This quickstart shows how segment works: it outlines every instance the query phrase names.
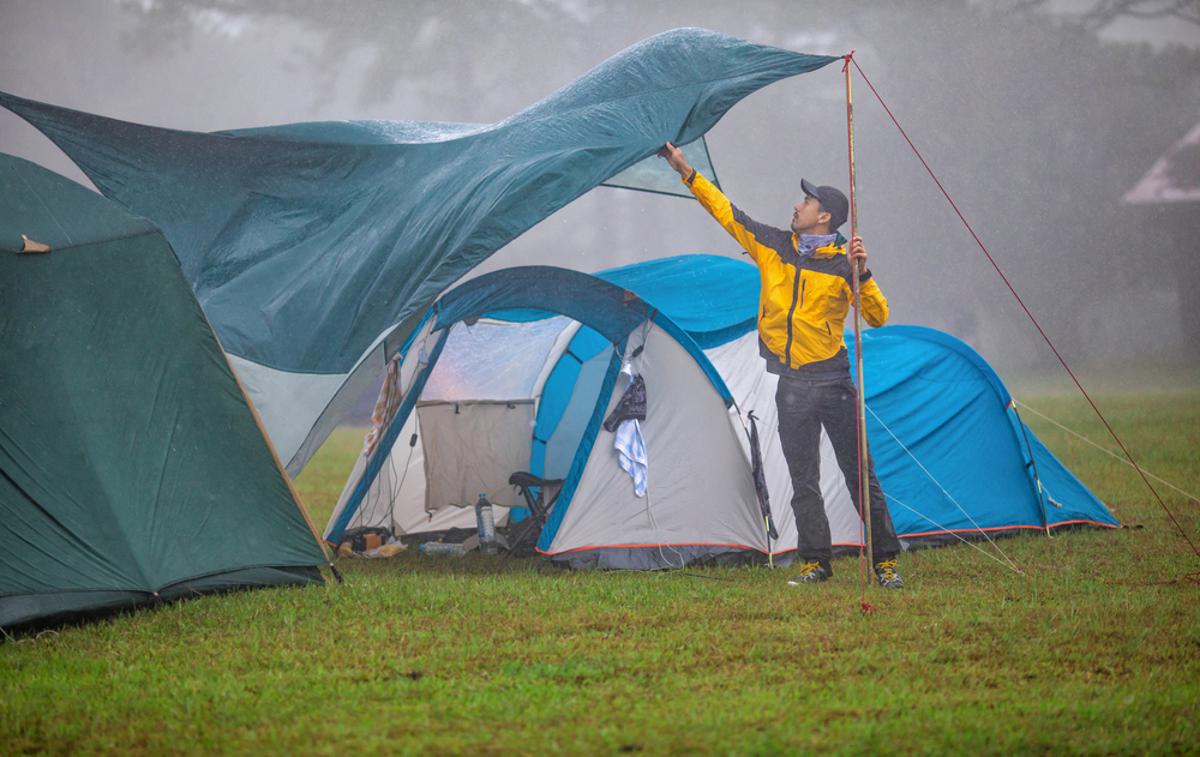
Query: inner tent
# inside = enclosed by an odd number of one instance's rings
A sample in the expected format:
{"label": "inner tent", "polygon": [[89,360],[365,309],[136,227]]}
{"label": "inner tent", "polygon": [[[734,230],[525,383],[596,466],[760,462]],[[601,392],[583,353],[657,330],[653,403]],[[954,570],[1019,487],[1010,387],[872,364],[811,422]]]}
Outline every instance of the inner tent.
{"label": "inner tent", "polygon": [[[770,548],[750,469],[748,443],[727,388],[701,349],[680,328],[626,290],[583,274],[571,274],[570,303],[553,303],[570,314],[528,309],[529,295],[504,308],[504,296],[470,297],[456,290],[441,301],[389,364],[363,449],[326,530],[326,539],[336,543],[348,529],[381,526],[402,537],[476,526],[472,506],[482,493],[494,507],[498,527],[526,516],[520,492],[508,480],[520,470],[544,479],[562,479],[561,490],[537,544],[538,552],[590,567],[665,567],[728,555],[765,554]],[[614,434],[601,425],[623,397],[633,372],[642,377],[648,390],[647,414],[640,427],[650,462],[647,491],[639,496],[632,477],[620,465]],[[491,276],[510,285],[511,270]]]}
{"label": "inner tent", "polygon": [[[511,508],[525,505],[518,490],[507,482],[513,472],[526,471],[545,479],[564,479],[594,409],[614,351],[612,344],[597,332],[568,317],[542,313],[542,319],[509,321],[486,317],[469,324],[462,320],[450,327],[444,345],[397,437],[397,441],[345,528],[387,527],[397,536],[475,527],[474,505],[482,493],[494,507],[497,526],[506,526]],[[362,454],[338,502],[332,523],[336,522],[363,476],[369,455],[375,449],[427,356],[428,345],[416,345],[388,371]],[[423,341],[438,338],[431,334],[421,334]],[[394,408],[387,413],[389,398]]]}

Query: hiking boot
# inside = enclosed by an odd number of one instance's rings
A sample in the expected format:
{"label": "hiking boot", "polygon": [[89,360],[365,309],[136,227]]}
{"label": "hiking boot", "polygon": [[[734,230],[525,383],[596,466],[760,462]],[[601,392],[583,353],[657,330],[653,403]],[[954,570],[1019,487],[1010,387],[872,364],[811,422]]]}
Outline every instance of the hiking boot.
{"label": "hiking boot", "polygon": [[899,589],[904,587],[903,581],[897,570],[897,561],[893,559],[878,562],[875,566],[875,572],[881,586],[885,588],[894,589]]}
{"label": "hiking boot", "polygon": [[801,566],[797,577],[793,580],[788,581],[788,586],[795,586],[803,584],[822,582],[830,578],[830,573],[818,562],[812,561],[810,562],[804,562]]}

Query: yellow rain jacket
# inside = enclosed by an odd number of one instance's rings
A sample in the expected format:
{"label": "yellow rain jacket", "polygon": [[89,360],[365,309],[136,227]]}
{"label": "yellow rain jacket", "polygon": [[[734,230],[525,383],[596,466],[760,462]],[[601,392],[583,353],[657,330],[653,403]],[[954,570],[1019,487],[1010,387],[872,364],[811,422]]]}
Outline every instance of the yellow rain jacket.
{"label": "yellow rain jacket", "polygon": [[[852,302],[851,268],[845,241],[839,236],[834,244],[819,248],[809,257],[801,257],[797,250],[798,239],[794,233],[756,222],[734,206],[720,190],[703,176],[694,171],[685,182],[706,210],[721,224],[748,253],[759,269],[761,286],[757,324],[761,350],[770,372],[785,375],[844,375],[848,368],[843,335],[844,323]],[[886,322],[889,312],[887,302],[869,271],[859,276],[863,318],[872,326],[881,326]]]}

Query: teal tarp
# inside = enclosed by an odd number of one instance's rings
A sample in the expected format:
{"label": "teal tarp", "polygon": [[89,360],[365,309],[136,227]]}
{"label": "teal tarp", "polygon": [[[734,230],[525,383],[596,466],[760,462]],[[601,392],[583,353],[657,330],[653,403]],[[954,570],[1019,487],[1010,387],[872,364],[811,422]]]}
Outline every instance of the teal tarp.
{"label": "teal tarp", "polygon": [[[811,71],[838,60],[753,44],[706,30],[680,29],[657,35],[625,50],[540,102],[498,123],[487,125],[402,122],[345,122],[298,124],[214,134],[183,132],[132,124],[0,94],[0,103],[28,120],[65,150],[103,193],[162,228],[227,352],[286,372],[345,373],[383,331],[426,307],[450,284],[513,238],[582,194],[652,156],[664,142],[694,143],[743,97],[779,79]],[[652,188],[653,181],[632,175],[655,171],[656,160],[613,181]]]}
{"label": "teal tarp", "polygon": [[[68,614],[106,610],[242,586],[318,582],[323,553],[271,452],[166,240],[148,221],[130,216],[104,197],[28,162],[0,154],[0,455],[0,628]],[[22,233],[53,248],[49,253],[20,255]]]}

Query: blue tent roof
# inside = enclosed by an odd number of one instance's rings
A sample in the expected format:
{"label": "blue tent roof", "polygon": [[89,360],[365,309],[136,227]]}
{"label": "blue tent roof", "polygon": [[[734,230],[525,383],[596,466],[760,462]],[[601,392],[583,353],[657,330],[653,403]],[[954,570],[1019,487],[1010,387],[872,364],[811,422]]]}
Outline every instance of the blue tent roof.
{"label": "blue tent roof", "polygon": [[[159,225],[178,254],[185,273],[228,353],[287,372],[346,373],[379,334],[424,309],[450,284],[519,234],[587,191],[649,157],[667,140],[686,145],[699,139],[739,100],[775,80],[816,70],[839,58],[803,54],[750,43],[702,29],[681,29],[654,36],[618,54],[540,102],[498,123],[485,125],[370,122],[298,124],[213,134],[185,132],[133,124],[0,94],[0,103],[32,123],[61,147],[106,196]],[[650,171],[670,172],[661,161],[652,160]]]}
{"label": "blue tent roof", "polygon": [[[757,269],[747,262],[717,255],[693,254],[662,258],[605,270],[592,274],[597,278],[634,293],[650,307],[666,316],[702,348],[707,349],[747,333],[755,328],[759,281]],[[513,321],[527,321],[548,317],[543,311],[510,309],[488,312],[490,317]],[[562,301],[560,307],[567,307],[575,295],[570,289],[559,289],[555,296]]]}
{"label": "blue tent roof", "polygon": [[714,255],[680,255],[598,272],[598,277],[635,292],[653,306],[665,314],[703,348],[715,346],[754,330],[760,283],[757,269],[746,261]]}

